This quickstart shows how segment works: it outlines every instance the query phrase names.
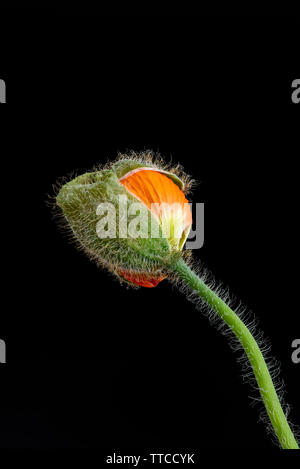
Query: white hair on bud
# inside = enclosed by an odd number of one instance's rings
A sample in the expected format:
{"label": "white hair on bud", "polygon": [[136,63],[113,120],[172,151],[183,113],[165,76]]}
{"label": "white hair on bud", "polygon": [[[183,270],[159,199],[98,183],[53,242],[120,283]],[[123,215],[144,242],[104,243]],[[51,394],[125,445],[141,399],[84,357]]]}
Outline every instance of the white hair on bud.
{"label": "white hair on bud", "polygon": [[98,171],[104,169],[111,169],[112,165],[117,162],[124,161],[135,161],[140,164],[150,165],[154,168],[158,170],[166,171],[175,175],[184,183],[184,187],[183,192],[186,194],[190,193],[193,188],[196,184],[195,180],[190,177],[184,170],[181,164],[177,163],[173,163],[171,158],[170,162],[166,162],[159,152],[155,152],[151,150],[145,150],[140,152],[136,152],[132,150],[127,151],[129,152],[123,153],[119,152],[116,160],[112,161],[108,161],[104,167],[99,166],[95,166],[93,170]]}

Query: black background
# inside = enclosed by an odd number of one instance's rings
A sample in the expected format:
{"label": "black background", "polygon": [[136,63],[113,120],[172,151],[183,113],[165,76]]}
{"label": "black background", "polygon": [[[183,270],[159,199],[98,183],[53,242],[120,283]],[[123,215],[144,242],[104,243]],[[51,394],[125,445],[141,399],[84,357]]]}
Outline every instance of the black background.
{"label": "black background", "polygon": [[205,203],[205,242],[203,248],[193,253],[255,313],[265,334],[272,339],[272,354],[280,360],[293,422],[300,422],[299,385],[300,366],[291,362],[291,342],[300,335],[297,302],[298,280],[298,212],[299,106],[291,102],[291,82],[300,77],[295,40],[299,24],[289,17],[229,16],[70,16],[23,10],[2,14],[0,78],[7,80],[7,106],[1,106],[1,151],[3,295],[0,336],[7,343],[7,364],[1,366],[0,411],[0,447],[98,447],[101,457],[116,452],[122,454],[213,449],[276,449],[258,418],[260,406],[251,407],[249,395],[258,396],[241,378],[241,370],[227,342],[187,300],[166,281],[154,289],[127,290],[89,261],[70,244],[57,227],[47,202],[56,180],[76,169],[82,172],[97,163],[113,159],[119,151],[152,149],[181,164],[198,182],[192,200]]}

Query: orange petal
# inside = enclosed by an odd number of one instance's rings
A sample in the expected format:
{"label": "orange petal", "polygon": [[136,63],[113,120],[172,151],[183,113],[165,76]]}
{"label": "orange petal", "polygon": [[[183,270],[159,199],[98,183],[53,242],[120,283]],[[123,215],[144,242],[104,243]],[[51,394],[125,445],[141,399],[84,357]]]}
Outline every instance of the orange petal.
{"label": "orange petal", "polygon": [[128,173],[120,179],[120,183],[132,194],[136,197],[148,207],[153,215],[158,218],[164,232],[167,226],[168,230],[168,237],[172,246],[178,249],[182,248],[191,226],[192,222],[192,216],[191,211],[186,198],[182,190],[167,176],[154,169],[140,168]]}
{"label": "orange petal", "polygon": [[119,269],[118,274],[126,280],[130,282],[144,287],[151,288],[156,287],[165,277],[166,276],[157,275],[145,273],[128,271],[123,269]]}

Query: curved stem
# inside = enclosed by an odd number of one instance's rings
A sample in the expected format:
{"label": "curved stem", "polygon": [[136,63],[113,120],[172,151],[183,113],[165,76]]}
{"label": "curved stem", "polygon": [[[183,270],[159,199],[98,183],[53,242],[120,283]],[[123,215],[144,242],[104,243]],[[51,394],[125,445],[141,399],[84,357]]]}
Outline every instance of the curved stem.
{"label": "curved stem", "polygon": [[246,326],[232,309],[224,303],[224,301],[215,294],[185,263],[181,258],[173,267],[173,270],[182,281],[186,284],[204,300],[218,315],[229,327],[239,340],[251,364],[260,392],[263,401],[274,430],[283,449],[299,449],[298,444],[292,432],[282,408],[264,358],[254,338]]}

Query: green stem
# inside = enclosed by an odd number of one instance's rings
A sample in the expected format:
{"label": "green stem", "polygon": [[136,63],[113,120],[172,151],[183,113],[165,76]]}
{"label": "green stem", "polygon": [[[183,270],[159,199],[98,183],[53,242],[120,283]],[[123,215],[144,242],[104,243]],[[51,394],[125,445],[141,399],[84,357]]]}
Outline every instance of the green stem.
{"label": "green stem", "polygon": [[254,338],[246,326],[232,309],[224,303],[224,301],[215,294],[185,263],[181,258],[173,267],[173,270],[182,281],[186,284],[204,300],[218,315],[223,320],[236,336],[240,342],[250,362],[268,415],[275,432],[283,449],[300,449],[292,432],[282,408],[264,358]]}

